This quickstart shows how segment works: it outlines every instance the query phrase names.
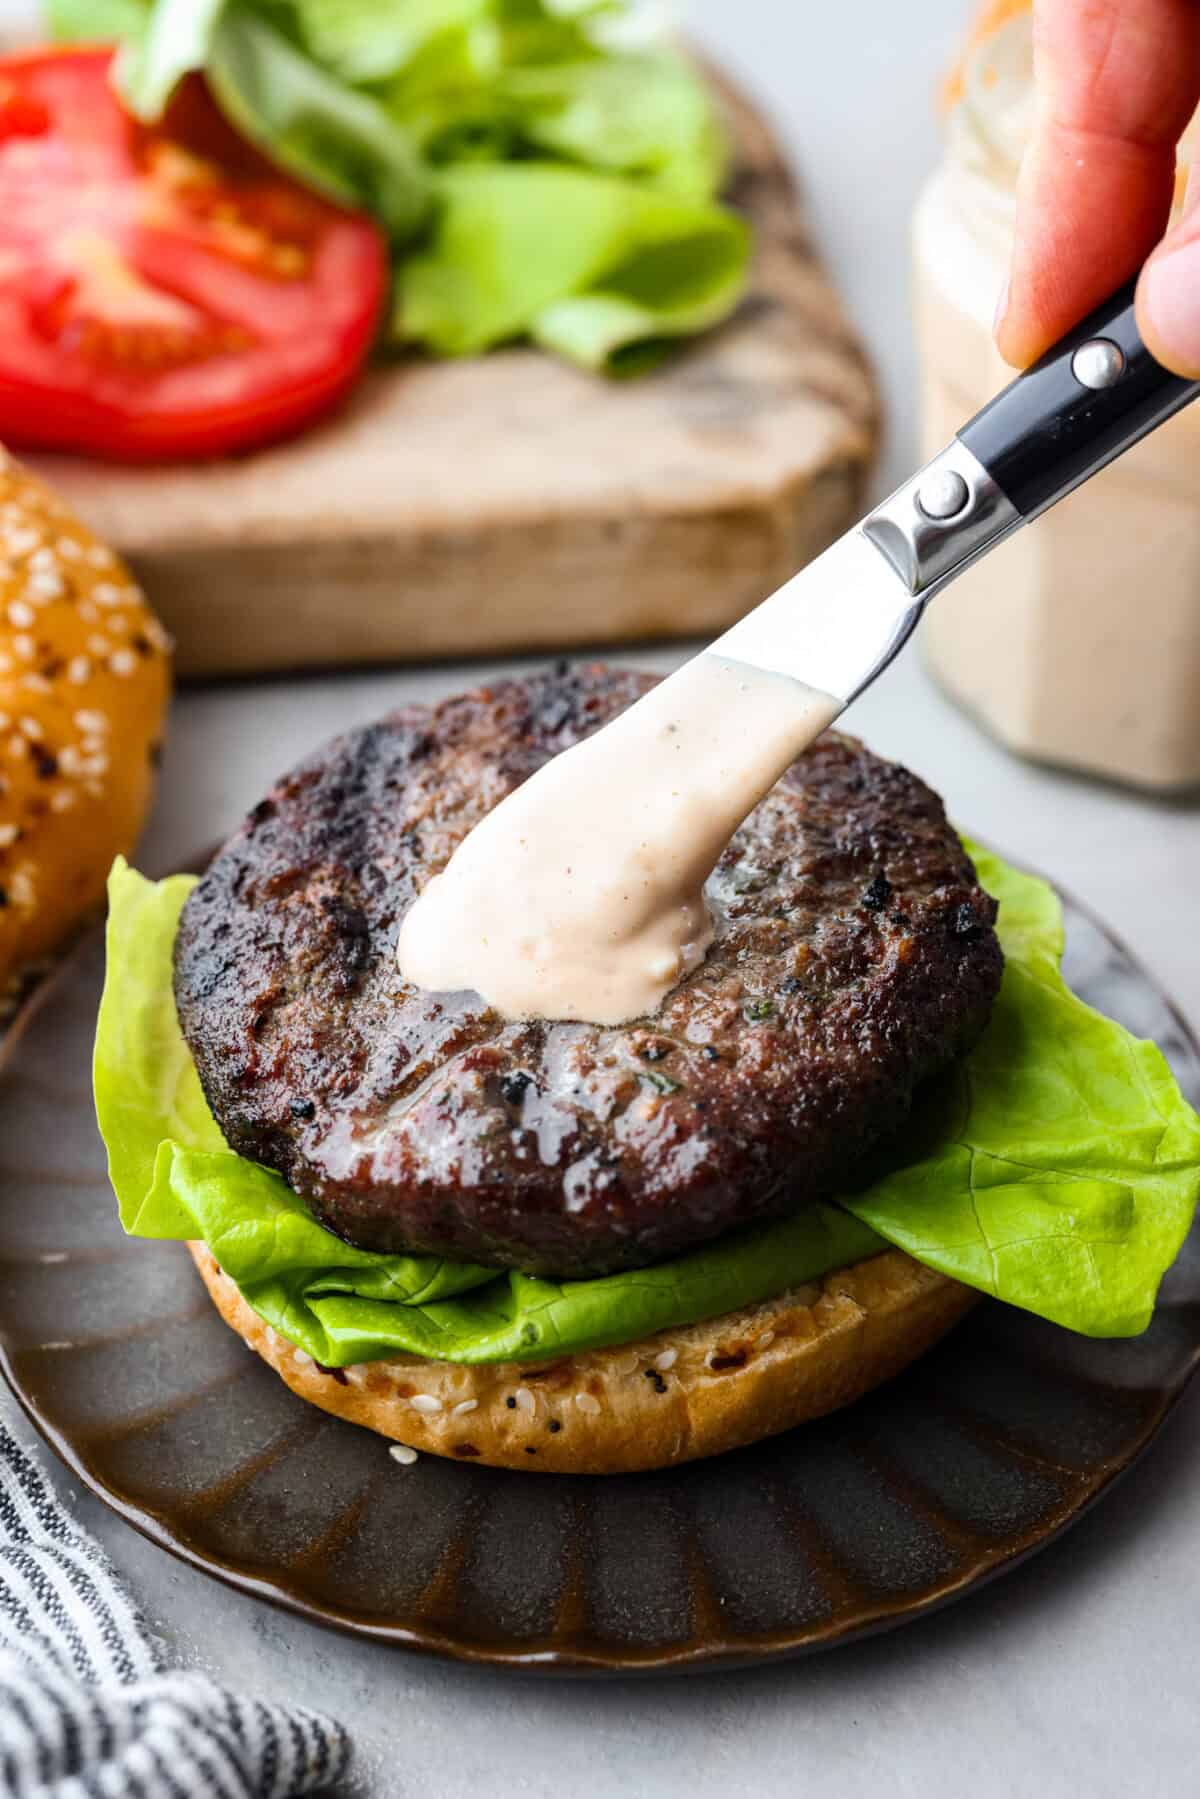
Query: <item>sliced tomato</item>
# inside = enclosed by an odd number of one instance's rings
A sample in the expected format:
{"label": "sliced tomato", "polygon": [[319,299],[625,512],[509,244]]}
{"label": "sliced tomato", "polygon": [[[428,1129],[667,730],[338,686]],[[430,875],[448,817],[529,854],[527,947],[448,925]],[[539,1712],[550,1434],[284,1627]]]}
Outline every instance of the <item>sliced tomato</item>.
{"label": "sliced tomato", "polygon": [[369,217],[337,208],[278,173],[227,125],[198,77],[186,83],[160,127],[144,128],[123,111],[109,83],[110,51],[45,50],[0,60],[0,439],[15,447],[55,448],[124,459],[175,459],[242,450],[292,433],[333,405],[354,382],[373,343],[386,291],[388,269],[385,239]]}

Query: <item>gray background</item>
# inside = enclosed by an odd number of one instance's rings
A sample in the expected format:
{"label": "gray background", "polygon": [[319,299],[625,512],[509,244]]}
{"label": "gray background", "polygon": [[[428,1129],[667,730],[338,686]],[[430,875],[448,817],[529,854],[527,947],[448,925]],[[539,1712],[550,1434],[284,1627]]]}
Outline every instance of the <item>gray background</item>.
{"label": "gray background", "polygon": [[[1060,1545],[962,1606],[888,1638],[773,1670],[644,1684],[559,1683],[461,1669],[340,1639],[229,1593],[147,1545],[85,1495],[73,1496],[180,1655],[239,1685],[329,1708],[351,1725],[359,1748],[355,1792],[456,1798],[496,1792],[562,1799],[767,1793],[974,1795],[1179,1795],[1196,1792],[1195,1623],[1200,1583],[1200,1388],[1182,1405],[1147,1461]],[[818,233],[881,370],[891,425],[881,484],[901,476],[915,458],[907,285],[907,220],[920,181],[938,153],[931,94],[969,8],[964,1],[695,0],[691,14],[701,37],[769,106],[802,171]],[[1200,832],[1193,808],[1155,804],[1020,764],[981,738],[932,688],[913,654],[856,710],[854,724],[881,751],[904,758],[942,788],[957,819],[1082,893],[1133,945],[1193,1017],[1200,1017],[1196,892],[1200,892]],[[321,737],[404,698],[449,692],[481,671],[459,667],[187,692],[178,702],[158,809],[144,860],[164,868],[225,831],[279,769]],[[0,24],[16,22],[25,0],[0,0]]]}

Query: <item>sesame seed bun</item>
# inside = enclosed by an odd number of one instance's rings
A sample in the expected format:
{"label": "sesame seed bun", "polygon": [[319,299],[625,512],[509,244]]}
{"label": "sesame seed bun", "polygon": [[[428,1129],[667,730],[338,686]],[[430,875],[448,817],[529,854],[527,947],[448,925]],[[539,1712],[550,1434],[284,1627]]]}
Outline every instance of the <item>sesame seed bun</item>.
{"label": "sesame seed bun", "polygon": [[169,640],[124,566],[46,487],[0,451],[0,1001],[12,1001],[33,971],[55,953],[102,900],[106,877],[115,855],[132,850],[148,807],[170,681]]}
{"label": "sesame seed bun", "polygon": [[402,1356],[335,1371],[322,1368],[263,1323],[201,1243],[190,1251],[221,1316],[301,1399],[421,1452],[533,1472],[611,1474],[657,1469],[741,1447],[843,1407],[899,1372],[933,1345],[974,1304],[977,1294],[892,1249],[740,1312],[625,1345],[539,1363],[469,1366]]}

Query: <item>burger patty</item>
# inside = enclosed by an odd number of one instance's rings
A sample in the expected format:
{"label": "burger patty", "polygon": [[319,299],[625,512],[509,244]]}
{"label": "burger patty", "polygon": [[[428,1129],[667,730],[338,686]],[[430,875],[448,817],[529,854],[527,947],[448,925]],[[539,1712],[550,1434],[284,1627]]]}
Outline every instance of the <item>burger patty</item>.
{"label": "burger patty", "polygon": [[549,1021],[507,1022],[473,992],[434,995],[403,981],[396,966],[396,937],[407,908],[476,821],[547,760],[609,721],[652,685],[652,678],[598,667],[557,668],[525,680],[508,680],[428,708],[408,708],[336,740],[279,782],[215,859],[186,902],[176,946],[175,991],[179,1018],[215,1116],[235,1151],[279,1171],[325,1226],[365,1250],[431,1252],[563,1279],[651,1264],[740,1225],[781,1215],[845,1185],[867,1152],[904,1122],[916,1087],[970,1047],[985,1026],[1002,972],[993,900],[983,892],[935,793],[847,736],[827,732],[787,773],[727,846],[708,888],[717,934],[705,962],[677,986],[656,1015],[617,1028]]}

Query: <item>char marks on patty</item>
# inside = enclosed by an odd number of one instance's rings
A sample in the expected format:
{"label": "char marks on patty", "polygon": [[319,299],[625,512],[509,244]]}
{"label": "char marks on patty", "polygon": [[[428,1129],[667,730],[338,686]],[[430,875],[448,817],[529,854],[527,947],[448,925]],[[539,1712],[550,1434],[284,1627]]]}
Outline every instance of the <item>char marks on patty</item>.
{"label": "char marks on patty", "polygon": [[734,837],[709,884],[718,933],[705,963],[678,986],[654,1018],[611,1029],[576,1023],[506,1022],[473,994],[434,995],[405,984],[396,967],[396,936],[407,907],[476,821],[540,765],[622,711],[652,683],[649,677],[587,665],[499,683],[430,708],[408,708],[333,742],[278,783],[216,858],[186,903],[175,953],[178,1015],[215,1115],[234,1150],[278,1170],[331,1230],[367,1250],[433,1252],[565,1279],[653,1263],[749,1222],[779,1216],[846,1183],[867,1152],[904,1122],[917,1086],[971,1046],[986,1024],[1002,971],[993,900],[983,892],[934,792],[847,736],[828,732],[800,759]]}

